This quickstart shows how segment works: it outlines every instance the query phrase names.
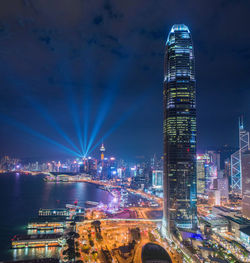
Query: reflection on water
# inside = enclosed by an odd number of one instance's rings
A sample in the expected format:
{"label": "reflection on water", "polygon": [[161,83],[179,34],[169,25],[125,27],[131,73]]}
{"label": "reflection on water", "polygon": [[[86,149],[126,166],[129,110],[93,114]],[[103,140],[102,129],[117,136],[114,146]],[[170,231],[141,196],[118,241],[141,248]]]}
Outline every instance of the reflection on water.
{"label": "reflection on water", "polygon": [[34,258],[54,257],[58,257],[60,253],[60,249],[62,248],[56,247],[47,247],[45,248],[32,248],[12,249],[13,259],[14,260],[20,260]]}
{"label": "reflection on water", "polygon": [[[85,202],[88,200],[97,202],[101,201],[106,204],[110,202],[111,198],[109,193],[100,189],[93,184],[83,183],[45,183],[42,175],[34,176],[19,174],[0,174],[0,205],[1,209],[0,224],[0,260],[8,260],[31,259],[37,257],[53,256],[58,254],[58,248],[40,248],[16,249],[14,250],[10,249],[12,237],[17,234],[27,234],[27,224],[31,218],[34,218],[38,216],[38,210],[41,208],[64,208],[66,204],[72,204],[76,201],[78,201],[78,205],[85,207]],[[54,232],[46,232],[50,234]]]}

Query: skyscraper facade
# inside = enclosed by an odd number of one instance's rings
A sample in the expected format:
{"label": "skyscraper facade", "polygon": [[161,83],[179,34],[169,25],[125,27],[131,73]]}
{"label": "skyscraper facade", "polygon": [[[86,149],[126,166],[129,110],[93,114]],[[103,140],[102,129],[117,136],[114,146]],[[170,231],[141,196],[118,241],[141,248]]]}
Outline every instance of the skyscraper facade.
{"label": "skyscraper facade", "polygon": [[197,161],[196,165],[197,173],[197,195],[201,195],[205,194],[206,186],[206,180],[208,172],[209,164],[209,158],[208,154],[204,153],[206,154],[197,154]]}
{"label": "skyscraper facade", "polygon": [[152,173],[152,184],[153,188],[162,188],[163,184],[163,171],[161,170],[153,170]]}
{"label": "skyscraper facade", "polygon": [[242,214],[244,218],[250,219],[250,149],[242,154]]}
{"label": "skyscraper facade", "polygon": [[196,90],[194,56],[193,45],[191,35],[188,27],[182,24],[178,24],[173,26],[168,36],[166,44],[164,67],[164,89],[163,93],[164,99],[164,120],[163,124],[164,142],[164,219],[163,223],[166,227],[167,233],[171,233],[175,228],[190,229],[196,229],[197,213],[196,204],[197,200],[196,179]]}
{"label": "skyscraper facade", "polygon": [[232,193],[238,195],[242,195],[242,154],[246,151],[250,149],[250,147],[249,132],[244,129],[243,119],[242,115],[239,121],[239,150],[232,154],[231,157],[231,187]]}

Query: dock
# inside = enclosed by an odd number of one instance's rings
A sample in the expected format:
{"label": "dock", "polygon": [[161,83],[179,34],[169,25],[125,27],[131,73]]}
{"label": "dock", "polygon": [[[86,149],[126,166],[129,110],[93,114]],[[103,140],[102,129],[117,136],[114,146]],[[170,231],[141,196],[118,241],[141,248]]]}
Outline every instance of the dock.
{"label": "dock", "polygon": [[64,216],[68,217],[70,214],[70,213],[69,209],[65,208],[59,208],[57,209],[39,209],[38,214],[40,216],[44,216],[48,217],[49,216],[55,217],[56,216]]}
{"label": "dock", "polygon": [[48,216],[41,216],[43,217],[34,218],[28,222],[27,229],[40,230],[52,230],[62,228],[62,229],[66,228],[66,217],[64,216],[58,216],[54,217]]}
{"label": "dock", "polygon": [[59,234],[45,234],[41,235],[37,234],[39,235],[17,235],[12,238],[11,243],[12,248],[24,248],[28,247],[29,248],[48,247],[53,247],[60,246],[59,242],[59,238],[63,235]]}

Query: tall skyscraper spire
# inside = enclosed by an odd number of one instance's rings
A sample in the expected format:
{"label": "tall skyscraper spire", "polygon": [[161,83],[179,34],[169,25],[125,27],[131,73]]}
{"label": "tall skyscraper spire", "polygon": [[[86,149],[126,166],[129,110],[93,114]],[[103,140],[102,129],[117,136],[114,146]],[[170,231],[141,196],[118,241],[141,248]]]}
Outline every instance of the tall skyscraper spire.
{"label": "tall skyscraper spire", "polygon": [[163,124],[164,142],[164,223],[168,234],[174,231],[175,228],[190,229],[195,229],[197,221],[197,213],[196,204],[197,200],[196,179],[196,90],[194,56],[193,45],[191,35],[188,27],[183,24],[173,25],[168,37],[166,44],[164,67],[164,89],[163,93],[164,99],[164,120]]}
{"label": "tall skyscraper spire", "polygon": [[250,149],[249,132],[244,129],[244,125],[243,116],[240,116],[239,121],[239,150],[237,151],[231,155],[231,189],[233,194],[240,195],[242,194],[242,154]]}
{"label": "tall skyscraper spire", "polygon": [[102,142],[100,149],[101,155],[101,159],[103,162],[104,158],[104,153],[106,149],[105,148],[103,143]]}

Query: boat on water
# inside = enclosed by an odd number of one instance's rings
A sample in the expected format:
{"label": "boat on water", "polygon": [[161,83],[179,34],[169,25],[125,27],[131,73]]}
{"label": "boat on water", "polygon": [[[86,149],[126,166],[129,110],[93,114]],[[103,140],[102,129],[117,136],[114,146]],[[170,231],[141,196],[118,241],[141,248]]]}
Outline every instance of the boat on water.
{"label": "boat on water", "polygon": [[98,202],[90,201],[85,201],[85,204],[90,205],[91,205],[95,206],[99,204]]}

